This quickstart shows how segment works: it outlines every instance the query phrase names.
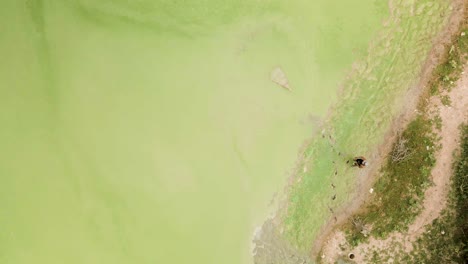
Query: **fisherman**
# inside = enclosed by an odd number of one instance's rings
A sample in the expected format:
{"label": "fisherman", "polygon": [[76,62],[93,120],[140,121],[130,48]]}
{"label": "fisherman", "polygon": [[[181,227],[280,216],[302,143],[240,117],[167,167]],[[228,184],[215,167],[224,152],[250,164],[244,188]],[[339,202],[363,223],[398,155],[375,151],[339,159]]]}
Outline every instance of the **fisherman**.
{"label": "fisherman", "polygon": [[358,166],[360,168],[364,168],[367,164],[368,166],[368,164],[365,157],[361,156],[357,156],[359,157],[356,157],[352,160],[354,161],[353,166]]}

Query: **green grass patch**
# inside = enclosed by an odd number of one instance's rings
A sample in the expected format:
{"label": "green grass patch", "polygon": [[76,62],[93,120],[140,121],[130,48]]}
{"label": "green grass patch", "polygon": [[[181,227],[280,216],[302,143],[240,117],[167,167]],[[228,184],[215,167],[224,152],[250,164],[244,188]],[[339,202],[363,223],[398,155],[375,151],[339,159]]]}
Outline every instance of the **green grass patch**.
{"label": "green grass patch", "polygon": [[[354,217],[349,224],[348,233],[348,241],[354,246],[366,239],[368,235],[383,238],[389,233],[393,231],[402,231],[406,229],[409,223],[420,212],[424,191],[430,183],[428,179],[431,169],[435,163],[434,154],[438,147],[436,135],[432,131],[432,121],[424,115],[420,115],[410,123],[400,136],[388,158],[386,163],[382,169],[382,174],[375,184],[374,189],[374,197],[365,210]],[[397,150],[406,151],[407,155],[398,159],[396,154]]]}
{"label": "green grass patch", "polygon": [[423,235],[415,242],[413,251],[409,254],[407,254],[401,258],[401,263],[466,263],[468,260],[468,124],[462,125],[462,141],[461,150],[454,163],[454,171],[448,209],[444,210],[440,217],[434,220]]}
{"label": "green grass patch", "polygon": [[457,36],[453,42],[453,44],[447,50],[442,63],[435,69],[434,73],[434,77],[429,84],[430,90],[430,95],[436,95],[444,91],[452,89],[451,88],[460,77],[464,65],[468,59],[468,28],[465,27]]}
{"label": "green grass patch", "polygon": [[442,104],[445,106],[449,106],[451,105],[451,101],[449,96],[447,95],[441,96],[441,100],[440,98]]}

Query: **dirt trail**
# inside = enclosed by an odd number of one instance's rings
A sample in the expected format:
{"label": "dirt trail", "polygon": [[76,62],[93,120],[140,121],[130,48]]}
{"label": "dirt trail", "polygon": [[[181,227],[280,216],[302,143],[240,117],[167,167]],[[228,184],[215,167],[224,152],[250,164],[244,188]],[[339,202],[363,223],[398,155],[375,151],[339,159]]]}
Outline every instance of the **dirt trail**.
{"label": "dirt trail", "polygon": [[468,66],[465,66],[464,73],[456,86],[448,95],[452,102],[450,106],[444,106],[440,101],[440,97],[435,97],[432,103],[432,105],[440,110],[440,116],[442,120],[442,129],[439,134],[441,137],[442,148],[438,155],[436,164],[432,172],[432,179],[434,183],[425,193],[424,208],[426,209],[419,215],[414,224],[409,227],[409,234],[418,234],[425,223],[430,222],[438,216],[441,211],[445,206],[451,173],[453,152],[459,144],[459,125],[463,122],[468,122]]}
{"label": "dirt trail", "polygon": [[[369,195],[368,191],[374,181],[378,170],[395,139],[396,132],[401,130],[411,120],[415,113],[417,101],[428,82],[432,77],[433,70],[441,61],[442,55],[452,36],[458,32],[459,25],[463,23],[465,17],[468,4],[462,0],[453,1],[454,11],[446,27],[438,36],[422,70],[419,85],[411,90],[405,100],[406,108],[400,117],[393,122],[392,130],[388,132],[386,136],[387,140],[372,157],[373,165],[358,184],[358,192],[355,199],[337,214],[338,222],[326,225],[315,242],[311,253],[314,258],[321,248],[322,251],[322,262],[327,263],[334,263],[336,259],[349,253],[341,250],[339,245],[345,243],[344,234],[339,230],[333,230],[345,222],[365,201]],[[440,107],[440,114],[444,128],[441,132],[443,149],[438,153],[436,165],[432,173],[434,185],[425,192],[427,198],[424,202],[424,210],[411,226],[409,234],[394,233],[386,240],[370,239],[368,244],[364,244],[354,251],[356,263],[363,263],[363,254],[355,254],[362,251],[369,251],[370,249],[385,248],[394,241],[400,242],[404,250],[411,250],[411,242],[424,230],[422,227],[433,220],[445,206],[445,199],[450,175],[452,152],[457,147],[458,124],[467,120],[468,106],[468,89],[467,85],[468,77],[468,68],[465,67],[464,74],[457,85],[449,94],[453,106],[442,106],[439,99],[432,102],[432,107]]]}

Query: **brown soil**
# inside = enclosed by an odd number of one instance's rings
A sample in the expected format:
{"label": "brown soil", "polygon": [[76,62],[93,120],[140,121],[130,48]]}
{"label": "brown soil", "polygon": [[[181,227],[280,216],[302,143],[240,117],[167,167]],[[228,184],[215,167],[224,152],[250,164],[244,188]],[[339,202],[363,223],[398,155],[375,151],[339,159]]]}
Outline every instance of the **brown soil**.
{"label": "brown soil", "polygon": [[[320,250],[322,251],[322,261],[326,263],[334,263],[338,257],[346,255],[350,252],[342,252],[339,245],[345,242],[344,234],[337,228],[347,221],[350,216],[362,207],[369,195],[369,190],[374,182],[377,172],[394,142],[397,132],[406,126],[415,114],[416,106],[427,84],[432,78],[432,73],[436,66],[440,64],[447,46],[454,35],[458,34],[460,26],[465,20],[467,12],[468,2],[461,0],[454,0],[453,5],[453,12],[448,24],[435,40],[431,51],[423,67],[420,77],[419,85],[411,89],[405,100],[405,108],[402,114],[393,122],[392,129],[386,135],[386,143],[380,146],[372,156],[373,163],[360,179],[355,197],[352,201],[336,213],[337,221],[330,221],[322,230],[313,246],[311,254],[314,259]],[[368,243],[353,251],[355,255],[354,262],[363,263],[363,254],[358,254],[363,250],[368,250],[374,248],[385,248],[392,242],[397,241],[403,244],[405,250],[411,249],[411,243],[423,230],[424,225],[435,219],[445,205],[445,200],[450,173],[452,153],[458,143],[455,138],[458,133],[458,124],[467,120],[468,107],[467,70],[465,66],[465,73],[456,87],[449,93],[452,103],[450,107],[441,106],[440,100],[431,102],[432,109],[439,108],[443,124],[441,135],[443,148],[438,154],[436,166],[432,172],[434,185],[427,190],[424,205],[424,210],[410,227],[410,235],[398,233],[393,234],[386,240],[376,240],[371,238]]]}

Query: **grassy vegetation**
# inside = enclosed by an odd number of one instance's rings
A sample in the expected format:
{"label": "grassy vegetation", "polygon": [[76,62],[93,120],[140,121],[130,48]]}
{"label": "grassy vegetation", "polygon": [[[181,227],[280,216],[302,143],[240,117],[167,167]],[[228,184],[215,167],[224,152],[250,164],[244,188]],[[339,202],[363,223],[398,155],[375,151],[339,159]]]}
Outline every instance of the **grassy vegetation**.
{"label": "grassy vegetation", "polygon": [[453,43],[446,52],[443,62],[435,69],[434,76],[429,85],[431,95],[435,95],[446,92],[451,89],[457,80],[460,78],[463,67],[462,67],[468,59],[468,29],[465,28],[452,43]]}
{"label": "grassy vegetation", "polygon": [[[427,95],[422,97],[418,109],[419,114],[406,128],[401,134],[381,171],[381,175],[374,186],[374,196],[365,209],[353,216],[344,228],[347,234],[347,240],[353,247],[366,240],[370,235],[380,238],[385,238],[391,231],[405,231],[421,210],[421,205],[425,189],[431,184],[429,178],[430,172],[435,162],[434,156],[439,147],[439,140],[435,131],[441,129],[441,120],[437,114],[430,113],[427,104],[429,96],[439,96],[443,105],[450,105],[450,99],[447,93],[461,75],[462,67],[468,60],[468,28],[466,28],[452,41],[453,45],[448,48],[442,63],[434,71],[433,78],[429,84],[429,90]],[[459,228],[467,234],[468,217],[463,218],[457,217],[457,223],[451,223],[453,229]],[[402,148],[402,144],[408,153],[403,159],[395,159],[393,153]],[[456,194],[460,197],[465,197],[463,208],[467,213],[468,207],[466,200],[467,192]],[[434,229],[441,228],[442,221],[433,224]],[[461,248],[458,244],[452,243],[454,250]],[[464,227],[458,226],[462,224],[459,219],[465,220]],[[468,161],[464,160],[463,166],[468,167]],[[434,238],[427,237],[422,239],[428,241]],[[452,220],[453,216],[447,217],[447,221]],[[463,205],[457,205],[457,211]],[[443,238],[452,239],[448,235]],[[468,182],[459,184],[466,184],[468,189]],[[457,241],[461,241],[460,237],[456,239]],[[464,175],[468,175],[465,169]],[[428,248],[433,247],[428,244]]]}
{"label": "grassy vegetation", "polygon": [[[434,155],[439,146],[437,144],[437,136],[432,132],[433,122],[426,114],[422,114],[413,120],[403,132],[399,140],[405,140],[405,146],[409,152],[406,158],[398,161],[393,159],[391,154],[382,170],[382,175],[377,181],[374,187],[374,192],[375,196],[367,207],[365,211],[357,214],[348,226],[348,239],[351,245],[355,246],[360,242],[364,240],[370,235],[377,237],[384,238],[389,233],[393,231],[403,231],[419,212],[421,208],[421,203],[426,187],[430,184],[428,175],[429,176],[431,169],[435,163]],[[394,147],[394,149],[399,145],[398,141]]]}
{"label": "grassy vegetation", "polygon": [[434,220],[428,227],[426,231],[414,244],[414,250],[409,254],[405,254],[399,257],[400,263],[466,263],[468,260],[468,124],[464,124],[462,128],[461,150],[457,158],[455,159],[451,193],[449,198],[449,206],[444,211],[439,218]]}
{"label": "grassy vegetation", "polygon": [[451,192],[449,198],[449,206],[442,212],[440,217],[436,219],[429,225],[423,234],[413,245],[413,251],[408,254],[403,251],[400,245],[393,243],[386,251],[382,252],[373,251],[368,257],[370,263],[387,263],[390,257],[396,263],[468,263],[468,124],[463,124],[461,131],[461,149],[456,157],[453,165],[454,169]]}

